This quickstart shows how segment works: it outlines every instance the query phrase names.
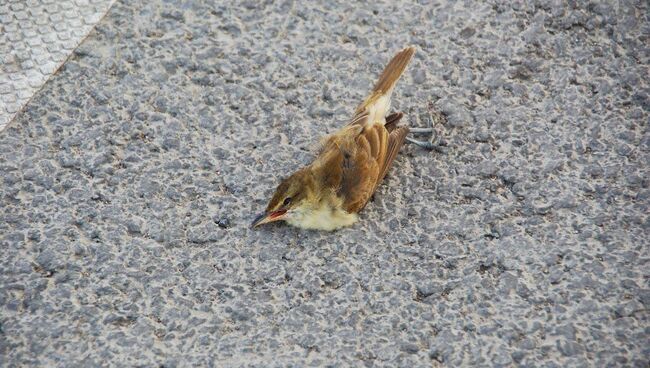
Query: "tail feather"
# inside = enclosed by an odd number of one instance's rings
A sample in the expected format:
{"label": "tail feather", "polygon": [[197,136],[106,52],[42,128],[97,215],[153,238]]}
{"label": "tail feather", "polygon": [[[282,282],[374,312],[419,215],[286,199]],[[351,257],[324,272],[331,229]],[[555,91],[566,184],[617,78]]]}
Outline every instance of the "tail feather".
{"label": "tail feather", "polygon": [[373,93],[389,94],[390,93],[408,65],[415,52],[415,47],[409,46],[397,53],[384,69],[373,89]]}
{"label": "tail feather", "polygon": [[384,69],[380,76],[371,93],[365,100],[356,110],[356,114],[367,112],[369,116],[368,123],[373,123],[384,118],[390,107],[390,96],[397,82],[410,62],[415,52],[415,47],[409,46],[400,51],[395,55]]}

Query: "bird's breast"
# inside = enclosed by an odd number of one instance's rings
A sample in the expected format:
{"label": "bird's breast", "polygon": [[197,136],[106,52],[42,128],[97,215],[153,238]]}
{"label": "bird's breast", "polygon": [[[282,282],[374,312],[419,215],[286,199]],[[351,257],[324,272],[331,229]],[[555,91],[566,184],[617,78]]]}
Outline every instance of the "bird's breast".
{"label": "bird's breast", "polygon": [[337,207],[332,207],[326,203],[319,206],[300,210],[293,213],[287,218],[287,222],[291,225],[305,229],[328,230],[334,230],[342,227],[349,226],[356,222],[357,218],[356,214],[347,212],[341,208]]}

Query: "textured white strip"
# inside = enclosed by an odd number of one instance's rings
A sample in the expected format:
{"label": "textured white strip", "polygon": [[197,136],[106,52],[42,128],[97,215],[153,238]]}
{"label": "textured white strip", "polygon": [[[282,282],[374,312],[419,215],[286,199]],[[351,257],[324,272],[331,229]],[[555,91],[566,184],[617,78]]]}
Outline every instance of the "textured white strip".
{"label": "textured white strip", "polygon": [[59,67],[106,13],[115,0],[2,0],[0,4],[0,132]]}

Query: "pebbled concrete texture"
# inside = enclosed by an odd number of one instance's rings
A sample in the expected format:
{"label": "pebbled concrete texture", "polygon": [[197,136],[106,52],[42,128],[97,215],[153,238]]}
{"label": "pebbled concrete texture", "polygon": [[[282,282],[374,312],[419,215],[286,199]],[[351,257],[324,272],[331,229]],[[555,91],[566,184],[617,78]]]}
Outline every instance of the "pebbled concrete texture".
{"label": "pebbled concrete texture", "polygon": [[15,115],[56,71],[94,26],[107,12],[114,0],[3,0],[0,5],[0,131],[8,124]]}
{"label": "pebbled concrete texture", "polygon": [[[443,2],[375,2],[369,7],[337,1],[326,5],[244,1],[238,6],[194,1],[117,2],[87,39],[0,136],[0,246],[0,366],[191,365],[224,366],[619,366],[648,367],[650,352],[649,223],[648,2],[575,2],[571,5],[535,1]],[[405,111],[410,125],[425,125],[430,112],[441,110],[447,122],[437,125],[440,149],[431,153],[407,145],[356,226],[331,233],[313,232],[275,225],[254,232],[247,227],[254,213],[261,210],[280,177],[310,161],[317,138],[343,124],[395,50],[414,43],[419,52],[393,98],[395,109]]]}

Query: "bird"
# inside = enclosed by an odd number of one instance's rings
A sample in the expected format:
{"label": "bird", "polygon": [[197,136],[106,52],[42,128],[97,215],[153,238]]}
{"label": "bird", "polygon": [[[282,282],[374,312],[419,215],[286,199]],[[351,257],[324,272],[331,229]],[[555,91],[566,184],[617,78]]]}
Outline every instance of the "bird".
{"label": "bird", "polygon": [[383,70],[370,93],[356,109],[352,117],[347,124],[335,132],[324,137],[320,142],[320,149],[314,160],[308,165],[299,169],[281,181],[267,205],[266,210],[256,217],[250,227],[255,227],[272,222],[283,221],[293,226],[304,229],[331,231],[354,224],[358,219],[358,213],[363,209],[386,175],[409,132],[409,128],[398,124],[404,114],[400,112],[389,113],[392,93],[398,81],[408,66],[416,51],[415,46],[409,46],[396,53]]}

